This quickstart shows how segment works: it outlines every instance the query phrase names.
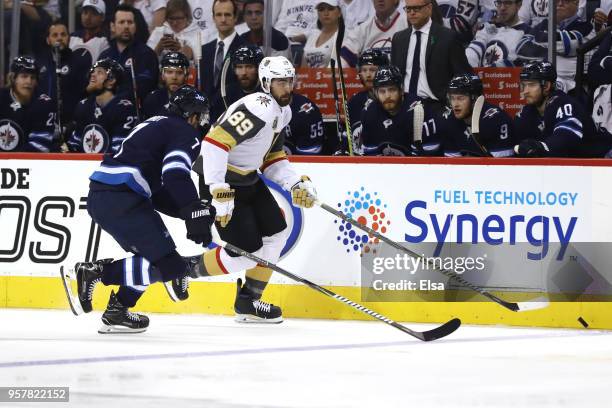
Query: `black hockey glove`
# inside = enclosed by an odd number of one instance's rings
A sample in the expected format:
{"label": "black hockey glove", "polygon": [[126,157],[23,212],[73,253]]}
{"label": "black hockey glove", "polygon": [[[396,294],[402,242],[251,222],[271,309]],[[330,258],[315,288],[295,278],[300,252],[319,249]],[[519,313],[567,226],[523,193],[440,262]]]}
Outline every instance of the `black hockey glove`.
{"label": "black hockey glove", "polygon": [[185,221],[187,232],[187,238],[198,244],[201,244],[205,247],[209,245],[212,240],[211,227],[214,222],[216,213],[215,208],[206,201],[198,201],[193,202],[180,210],[180,215]]}
{"label": "black hockey glove", "polygon": [[545,157],[549,155],[549,149],[547,145],[543,142],[539,141],[535,139],[525,139],[515,146],[514,149],[515,154],[520,157]]}

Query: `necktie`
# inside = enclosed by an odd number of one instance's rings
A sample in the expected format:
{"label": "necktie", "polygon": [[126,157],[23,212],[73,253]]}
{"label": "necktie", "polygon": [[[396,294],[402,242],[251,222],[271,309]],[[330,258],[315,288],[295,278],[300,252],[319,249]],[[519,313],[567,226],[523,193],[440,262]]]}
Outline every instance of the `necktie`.
{"label": "necktie", "polygon": [[421,39],[420,37],[421,33],[420,31],[415,31],[416,38],[416,42],[414,52],[414,57],[413,57],[411,73],[408,92],[417,95],[418,82],[420,70],[420,61]]}
{"label": "necktie", "polygon": [[224,44],[221,40],[218,44],[217,51],[215,56],[214,67],[214,79],[215,87],[217,83],[218,83],[224,60]]}

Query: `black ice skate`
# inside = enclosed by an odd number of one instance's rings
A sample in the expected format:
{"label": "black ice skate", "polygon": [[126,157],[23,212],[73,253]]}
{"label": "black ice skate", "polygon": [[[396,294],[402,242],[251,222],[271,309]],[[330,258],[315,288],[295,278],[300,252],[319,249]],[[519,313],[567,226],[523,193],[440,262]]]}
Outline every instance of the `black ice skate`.
{"label": "black ice skate", "polygon": [[237,279],[237,293],[234,308],[236,314],[235,321],[242,323],[280,323],[283,321],[281,308],[275,305],[264,302],[259,299],[255,299],[252,293],[246,286],[242,286],[242,279]]}
{"label": "black ice skate", "polygon": [[106,311],[103,313],[102,318],[103,325],[97,332],[101,334],[118,333],[140,333],[146,331],[149,324],[149,317],[136,313],[130,312],[127,307],[122,305],[113,290],[112,290]]}
{"label": "black ice skate", "polygon": [[188,271],[186,271],[184,275],[181,275],[174,279],[170,281],[164,282],[164,285],[170,298],[175,302],[187,300],[189,296],[188,291],[190,272],[196,267],[198,262],[199,262],[198,257],[183,257],[188,263]]}
{"label": "black ice skate", "polygon": [[[75,264],[74,270],[66,271],[63,266],[59,269],[62,277],[65,291],[72,311],[75,315],[79,315],[83,313],[89,313],[92,309],[92,298],[94,289],[96,284],[101,281],[103,265],[112,262],[112,259],[104,259],[92,262],[80,262]],[[77,281],[77,290],[76,297],[73,292],[71,283],[72,279]]]}

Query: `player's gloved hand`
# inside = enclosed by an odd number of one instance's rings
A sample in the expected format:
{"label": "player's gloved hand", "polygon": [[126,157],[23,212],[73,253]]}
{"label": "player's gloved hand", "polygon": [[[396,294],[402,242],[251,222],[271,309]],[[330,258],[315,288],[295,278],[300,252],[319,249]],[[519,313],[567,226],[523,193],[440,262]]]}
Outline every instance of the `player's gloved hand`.
{"label": "player's gloved hand", "polygon": [[533,139],[525,139],[515,146],[514,149],[515,154],[520,157],[546,157],[550,153],[548,146],[544,142]]}
{"label": "player's gloved hand", "polygon": [[208,246],[212,240],[211,227],[214,222],[215,216],[215,208],[206,201],[201,201],[197,200],[183,208],[179,212],[180,215],[185,221],[187,232],[187,238],[198,244],[202,244],[204,246]]}
{"label": "player's gloved hand", "polygon": [[212,204],[216,210],[216,221],[220,223],[220,226],[224,228],[231,220],[234,204],[235,190],[230,188],[229,184],[225,183],[219,183],[210,185],[210,192],[212,196]]}
{"label": "player's gloved hand", "polygon": [[307,176],[302,176],[300,181],[295,184],[291,187],[292,203],[298,207],[311,208],[314,204],[317,197],[316,191],[313,184]]}

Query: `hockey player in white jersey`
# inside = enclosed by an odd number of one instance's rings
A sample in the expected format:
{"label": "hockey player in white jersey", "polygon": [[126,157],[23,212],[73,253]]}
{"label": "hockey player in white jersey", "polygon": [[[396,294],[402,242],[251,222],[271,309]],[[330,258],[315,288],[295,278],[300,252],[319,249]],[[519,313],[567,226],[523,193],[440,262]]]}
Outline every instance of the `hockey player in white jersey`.
{"label": "hockey player in white jersey", "polygon": [[402,5],[399,0],[372,0],[375,10],[375,14],[366,21],[355,28],[347,25],[347,30],[341,51],[341,56],[345,63],[352,67],[357,65],[359,55],[366,49],[374,48],[378,48],[383,50],[387,56],[390,56],[391,50],[391,42],[395,33],[408,28],[407,18],[400,12]]}
{"label": "hockey player in white jersey", "polygon": [[[295,73],[293,66],[284,56],[264,58],[259,66],[259,78],[263,92],[252,93],[233,103],[214,125],[202,143],[202,159],[195,169],[200,175],[200,197],[210,200],[217,211],[216,226],[222,239],[242,249],[274,263],[278,261],[287,237],[287,225],[281,210],[259,173],[291,193],[292,201],[295,206],[309,208],[313,206],[316,198],[316,191],[308,177],[297,175],[284,152],[282,130],[291,121],[291,110],[289,106],[292,96]],[[273,271],[219,247],[202,255],[199,267],[192,277],[218,275],[246,271],[245,285],[238,279],[238,289],[234,307],[238,322],[249,322],[277,323],[282,321],[282,310],[277,306],[261,301],[261,296]]]}
{"label": "hockey player in white jersey", "polygon": [[517,56],[516,52],[516,48],[525,33],[529,33],[530,27],[519,20],[518,14],[521,4],[521,0],[495,0],[496,12],[495,19],[489,23],[484,23],[483,27],[476,32],[474,39],[470,43],[466,50],[466,56],[469,62],[472,67],[510,67],[516,65]]}

